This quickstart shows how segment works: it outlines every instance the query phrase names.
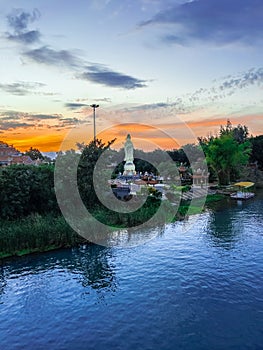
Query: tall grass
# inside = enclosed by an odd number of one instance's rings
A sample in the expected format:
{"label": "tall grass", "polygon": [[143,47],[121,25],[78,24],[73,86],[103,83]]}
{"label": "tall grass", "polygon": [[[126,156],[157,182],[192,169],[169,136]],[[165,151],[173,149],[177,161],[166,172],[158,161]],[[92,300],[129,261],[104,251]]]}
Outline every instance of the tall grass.
{"label": "tall grass", "polygon": [[50,215],[42,216],[38,214],[35,214],[20,220],[11,221],[1,220],[0,223],[0,258],[3,257],[15,255],[21,255],[33,252],[39,252],[59,248],[73,246],[78,244],[84,242],[84,239],[74,232],[66,222],[62,216],[54,217]]}

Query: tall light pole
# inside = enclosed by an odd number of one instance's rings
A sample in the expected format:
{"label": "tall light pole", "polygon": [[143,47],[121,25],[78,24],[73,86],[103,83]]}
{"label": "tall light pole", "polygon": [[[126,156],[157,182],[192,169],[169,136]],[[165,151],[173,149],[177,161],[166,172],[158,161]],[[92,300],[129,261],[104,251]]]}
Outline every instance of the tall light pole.
{"label": "tall light pole", "polygon": [[94,146],[96,143],[96,126],[95,117],[96,119],[95,111],[97,107],[98,109],[99,105],[97,104],[93,104],[89,106],[93,108],[93,118],[94,134]]}

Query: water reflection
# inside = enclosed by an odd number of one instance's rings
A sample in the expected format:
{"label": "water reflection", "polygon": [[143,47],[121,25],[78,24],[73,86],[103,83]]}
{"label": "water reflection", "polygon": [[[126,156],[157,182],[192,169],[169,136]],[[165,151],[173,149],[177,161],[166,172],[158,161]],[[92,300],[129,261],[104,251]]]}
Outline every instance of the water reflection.
{"label": "water reflection", "polygon": [[60,250],[55,252],[50,252],[39,255],[34,255],[11,259],[4,262],[0,267],[0,299],[9,282],[17,278],[21,278],[26,280],[29,275],[32,275],[48,273],[52,276],[53,271],[67,275],[68,273],[72,274],[73,278],[78,280],[84,288],[90,288],[100,293],[103,289],[106,292],[115,292],[117,289],[116,275],[114,269],[115,267],[113,262],[114,260],[112,249],[96,245],[87,245],[79,248]]}
{"label": "water reflection", "polygon": [[222,247],[226,249],[232,249],[235,243],[238,239],[243,229],[243,221],[237,221],[235,216],[233,212],[229,212],[228,210],[224,210],[226,211],[219,212],[215,214],[210,212],[210,219],[208,225],[207,231],[212,241],[215,246]]}
{"label": "water reflection", "polygon": [[6,281],[4,273],[4,268],[2,264],[1,263],[0,261],[0,298],[1,296],[4,292],[5,287],[6,285]]}
{"label": "water reflection", "polygon": [[253,232],[255,230],[258,232],[262,232],[263,228],[263,220],[262,215],[263,199],[262,193],[259,193],[257,198],[239,203],[238,201],[234,201],[230,199],[223,201],[217,206],[216,210],[209,210],[210,216],[207,228],[207,232],[214,246],[221,247],[225,249],[233,249],[237,242],[241,241],[244,237],[244,233],[246,230],[246,237],[249,232]]}
{"label": "water reflection", "polygon": [[83,287],[90,287],[95,290],[99,292],[105,288],[105,291],[109,291],[113,292],[117,290],[117,286],[116,277],[114,269],[115,267],[113,263],[114,258],[111,249],[96,245],[93,245],[92,247],[76,249],[72,251],[73,264],[74,266],[67,267],[67,270],[72,271],[75,273],[80,274],[80,280]]}

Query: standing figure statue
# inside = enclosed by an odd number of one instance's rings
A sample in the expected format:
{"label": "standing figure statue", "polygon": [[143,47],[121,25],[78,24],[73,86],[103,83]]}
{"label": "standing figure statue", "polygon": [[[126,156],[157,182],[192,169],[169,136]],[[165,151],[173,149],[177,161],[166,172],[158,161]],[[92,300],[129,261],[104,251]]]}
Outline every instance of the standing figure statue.
{"label": "standing figure statue", "polygon": [[133,163],[134,158],[133,153],[133,143],[132,143],[130,134],[128,134],[126,140],[125,144],[124,142],[125,156],[124,161],[127,163]]}
{"label": "standing figure statue", "polygon": [[124,144],[125,156],[124,160],[125,162],[124,167],[124,171],[123,175],[128,176],[132,176],[136,174],[135,167],[134,162],[133,164],[134,159],[133,150],[133,143],[132,143],[130,134],[128,134],[126,140],[126,141]]}

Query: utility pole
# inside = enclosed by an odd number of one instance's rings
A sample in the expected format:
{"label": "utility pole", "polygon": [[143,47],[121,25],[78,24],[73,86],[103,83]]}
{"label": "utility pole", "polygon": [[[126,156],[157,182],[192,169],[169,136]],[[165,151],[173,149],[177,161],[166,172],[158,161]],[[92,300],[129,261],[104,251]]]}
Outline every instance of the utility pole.
{"label": "utility pole", "polygon": [[94,135],[94,144],[96,144],[96,120],[95,122],[96,117],[95,110],[100,106],[97,104],[93,104],[89,106],[93,108],[93,119]]}

